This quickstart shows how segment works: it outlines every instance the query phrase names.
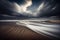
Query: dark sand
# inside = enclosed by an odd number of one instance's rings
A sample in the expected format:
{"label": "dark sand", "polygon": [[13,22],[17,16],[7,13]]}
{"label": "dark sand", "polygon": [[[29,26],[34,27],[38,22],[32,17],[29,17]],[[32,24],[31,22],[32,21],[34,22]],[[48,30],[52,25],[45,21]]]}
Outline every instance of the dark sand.
{"label": "dark sand", "polygon": [[28,40],[51,40],[51,39],[45,36],[38,34],[35,32],[23,26],[17,25],[14,23],[5,23],[7,22],[3,23],[0,22],[0,40],[23,40],[21,39]]}

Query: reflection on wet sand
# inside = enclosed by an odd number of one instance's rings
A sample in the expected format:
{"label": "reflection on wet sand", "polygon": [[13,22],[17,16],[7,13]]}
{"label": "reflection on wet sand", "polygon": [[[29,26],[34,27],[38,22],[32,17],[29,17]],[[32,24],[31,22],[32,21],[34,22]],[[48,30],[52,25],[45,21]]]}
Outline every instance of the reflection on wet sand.
{"label": "reflection on wet sand", "polygon": [[20,39],[28,39],[31,40],[29,39],[34,40],[32,39],[41,40],[49,40],[50,38],[44,36],[36,33],[33,31],[23,26],[17,25],[14,23],[10,23],[6,22],[4,23],[0,23],[0,39],[7,39],[9,40],[12,39],[10,40],[17,39],[15,40]]}

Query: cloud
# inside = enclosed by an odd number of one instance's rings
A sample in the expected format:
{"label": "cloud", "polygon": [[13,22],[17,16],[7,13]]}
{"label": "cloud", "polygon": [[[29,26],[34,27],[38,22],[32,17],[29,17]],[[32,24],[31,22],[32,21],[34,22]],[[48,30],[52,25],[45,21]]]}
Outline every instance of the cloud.
{"label": "cloud", "polygon": [[[35,4],[36,3],[35,1],[34,5],[32,0],[24,0],[26,1],[22,2],[23,4],[20,3],[19,5],[17,2],[12,2],[5,0],[7,1],[3,0],[1,2],[2,6],[3,4],[5,8],[11,11],[11,15],[20,15],[18,14],[22,15],[21,14],[25,16],[29,16],[36,17],[40,16],[40,14],[48,13],[56,9],[56,6],[52,6],[55,4],[53,3],[54,4],[50,4],[50,2],[46,2],[46,0],[44,1],[38,1],[41,3],[37,4],[39,3]],[[37,7],[37,5],[38,5],[38,6]],[[30,8],[29,9],[29,7],[30,7]],[[34,9],[34,7],[35,7],[35,8]]]}
{"label": "cloud", "polygon": [[25,0],[25,4],[21,5],[20,5],[15,2],[14,5],[15,9],[14,10],[19,13],[24,14],[22,13],[26,14],[31,13],[29,12],[31,11],[27,10],[29,6],[33,5],[32,4],[32,0]]}
{"label": "cloud", "polygon": [[38,16],[38,14],[40,11],[44,6],[44,2],[41,3],[37,9],[33,11],[29,10],[28,11],[28,6],[29,8],[32,4],[32,0],[25,0],[25,4],[21,5],[20,5],[15,2],[14,4],[15,8],[14,11],[15,11],[21,14],[26,15],[37,16]]}

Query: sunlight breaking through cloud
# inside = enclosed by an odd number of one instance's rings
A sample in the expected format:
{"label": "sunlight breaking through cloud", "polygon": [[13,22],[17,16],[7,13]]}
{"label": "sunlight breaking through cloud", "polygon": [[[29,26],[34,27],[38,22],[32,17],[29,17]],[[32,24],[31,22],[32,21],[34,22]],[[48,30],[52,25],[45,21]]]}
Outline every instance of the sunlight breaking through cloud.
{"label": "sunlight breaking through cloud", "polygon": [[44,2],[43,1],[35,11],[34,9],[34,12],[30,10],[27,10],[29,6],[30,7],[32,4],[32,0],[24,0],[26,1],[25,4],[21,5],[20,5],[16,3],[14,3],[15,7],[15,11],[21,14],[26,15],[38,16],[38,14],[40,11],[44,6]]}
{"label": "sunlight breaking through cloud", "polygon": [[30,0],[26,0],[26,3],[22,5],[20,5],[16,3],[14,3],[16,11],[20,13],[27,12],[25,13],[29,13],[29,11],[27,11],[27,7],[28,7],[32,5],[32,1]]}

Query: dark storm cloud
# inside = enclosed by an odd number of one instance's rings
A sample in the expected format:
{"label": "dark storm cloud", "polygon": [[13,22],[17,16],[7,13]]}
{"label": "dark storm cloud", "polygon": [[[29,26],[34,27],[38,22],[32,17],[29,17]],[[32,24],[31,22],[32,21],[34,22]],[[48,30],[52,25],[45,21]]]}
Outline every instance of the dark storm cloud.
{"label": "dark storm cloud", "polygon": [[[60,16],[60,1],[59,0],[30,0],[30,1],[27,0],[25,1],[25,0],[0,0],[0,15],[1,17],[13,17],[13,18],[16,17],[17,18],[17,17],[20,17],[21,18],[21,17],[45,17],[45,16],[48,17],[48,16]],[[23,7],[21,7],[21,4]],[[26,4],[25,2],[27,2]],[[31,2],[31,3],[28,3]],[[28,1],[28,2],[27,2]],[[22,10],[21,9],[22,9]]]}
{"label": "dark storm cloud", "polygon": [[[46,11],[45,12],[43,10],[44,14],[42,14],[42,16],[47,16],[48,17],[48,16],[60,16],[60,1],[59,0],[53,0],[52,1],[50,0],[50,1],[48,0],[45,2],[48,3],[47,7],[50,6],[49,9]],[[52,9],[54,9],[52,10]],[[44,9],[43,9],[44,10]]]}
{"label": "dark storm cloud", "polygon": [[6,0],[0,0],[0,11],[1,13],[0,14],[9,14],[10,15],[11,14],[11,10],[8,9],[11,8],[13,9],[13,5],[10,4],[12,3],[10,3]]}

